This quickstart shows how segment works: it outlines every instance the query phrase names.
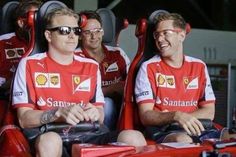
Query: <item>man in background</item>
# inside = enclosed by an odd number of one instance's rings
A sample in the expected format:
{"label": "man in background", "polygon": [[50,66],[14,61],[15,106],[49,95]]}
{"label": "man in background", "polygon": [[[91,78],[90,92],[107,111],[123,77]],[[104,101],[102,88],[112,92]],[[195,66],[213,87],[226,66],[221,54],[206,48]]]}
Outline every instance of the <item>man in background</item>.
{"label": "man in background", "polygon": [[29,11],[33,11],[37,10],[40,6],[42,2],[35,0],[24,0],[19,3],[15,11],[14,16],[15,21],[13,21],[15,25],[15,32],[4,34],[0,36],[0,90],[0,121],[2,121],[9,100],[10,88],[12,79],[15,72],[17,68],[19,62],[23,54],[28,51],[30,40],[30,31],[28,26],[27,25],[27,15]]}
{"label": "man in background", "polygon": [[27,25],[27,15],[29,11],[34,11],[38,9],[41,4],[41,2],[36,0],[26,0],[21,2],[20,2],[17,7],[14,14],[15,16],[15,22],[14,20],[15,26],[15,32],[8,33],[0,36],[0,89],[0,97],[4,99],[8,99],[9,90],[11,82],[11,80],[19,62],[23,54],[28,50],[29,46],[30,38],[30,34],[29,28]]}
{"label": "man in background", "polygon": [[127,75],[130,62],[129,58],[126,54],[121,48],[117,47],[107,46],[102,44],[102,40],[104,33],[102,26],[102,22],[100,16],[94,11],[84,11],[79,14],[87,16],[87,23],[82,29],[80,40],[80,46],[82,47],[76,50],[76,54],[84,56],[88,58],[91,58],[99,63],[99,67],[101,72],[102,85],[102,89],[105,99],[105,104],[104,108],[105,116],[104,124],[108,126],[108,128],[112,130],[116,129],[116,122],[118,118],[120,110],[122,104],[125,81]]}

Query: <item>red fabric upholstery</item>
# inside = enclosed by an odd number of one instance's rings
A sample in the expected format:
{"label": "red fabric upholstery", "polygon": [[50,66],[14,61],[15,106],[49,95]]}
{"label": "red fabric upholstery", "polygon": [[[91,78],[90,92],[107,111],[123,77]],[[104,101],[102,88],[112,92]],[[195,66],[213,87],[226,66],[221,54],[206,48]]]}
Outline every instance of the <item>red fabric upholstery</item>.
{"label": "red fabric upholstery", "polygon": [[2,127],[0,134],[0,156],[8,156],[25,157],[31,157],[30,150],[30,148],[28,142],[25,138],[21,131],[14,125],[4,125],[6,126]]}
{"label": "red fabric upholstery", "polygon": [[137,23],[136,30],[135,34],[138,39],[138,48],[137,53],[130,66],[126,82],[127,82],[124,91],[124,103],[121,110],[121,113],[119,121],[119,129],[134,129],[137,127],[134,125],[138,124],[137,125],[141,124],[139,122],[137,106],[136,106],[134,98],[134,86],[135,78],[138,68],[137,70],[137,66],[141,59],[143,55],[144,51],[146,34],[147,24],[147,20],[145,19],[140,19]]}
{"label": "red fabric upholstery", "polygon": [[5,100],[0,100],[0,126],[2,126],[3,121],[5,117],[5,112],[6,114],[8,102]]}

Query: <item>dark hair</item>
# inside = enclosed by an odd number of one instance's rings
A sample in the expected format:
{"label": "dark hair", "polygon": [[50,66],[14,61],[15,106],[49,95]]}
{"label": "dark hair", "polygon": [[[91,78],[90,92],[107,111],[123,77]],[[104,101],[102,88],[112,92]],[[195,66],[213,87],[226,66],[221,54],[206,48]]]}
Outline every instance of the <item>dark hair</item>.
{"label": "dark hair", "polygon": [[186,28],[186,22],[183,17],[179,14],[175,13],[163,13],[159,14],[156,18],[156,23],[155,28],[157,28],[157,26],[158,26],[160,22],[168,20],[173,20],[173,26],[179,28],[183,29],[184,31]]}
{"label": "dark hair", "polygon": [[52,19],[57,16],[61,16],[66,15],[74,17],[78,20],[79,20],[79,15],[77,14],[72,10],[66,7],[62,7],[64,8],[57,8],[53,10],[49,13],[47,15],[45,19],[46,28],[51,28],[52,26]]}
{"label": "dark hair", "polygon": [[87,19],[96,19],[101,25],[102,27],[102,21],[100,16],[96,11],[90,10],[84,10],[86,11],[82,11],[78,14],[83,15],[85,15]]}
{"label": "dark hair", "polygon": [[42,2],[38,0],[22,0],[18,5],[15,11],[14,17],[15,25],[15,31],[18,37],[19,37],[26,40],[27,41],[29,41],[29,33],[28,28],[26,23],[22,28],[18,26],[17,20],[20,18],[27,18],[27,14],[32,7],[39,8],[41,6]]}
{"label": "dark hair", "polygon": [[18,5],[15,12],[15,20],[16,20],[20,17],[26,17],[28,12],[31,7],[34,7],[39,8],[42,3],[41,1],[37,0],[24,0],[24,1],[22,0]]}

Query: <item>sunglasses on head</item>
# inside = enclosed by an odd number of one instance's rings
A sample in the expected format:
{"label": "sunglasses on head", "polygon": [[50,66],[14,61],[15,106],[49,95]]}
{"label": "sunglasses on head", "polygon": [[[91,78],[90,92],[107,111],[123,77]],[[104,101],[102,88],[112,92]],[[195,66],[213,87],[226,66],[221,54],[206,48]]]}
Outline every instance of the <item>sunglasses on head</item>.
{"label": "sunglasses on head", "polygon": [[68,35],[71,33],[72,29],[75,35],[79,35],[81,31],[82,30],[78,27],[74,27],[64,26],[60,26],[58,27],[49,28],[46,30],[52,31],[56,31],[61,35]]}

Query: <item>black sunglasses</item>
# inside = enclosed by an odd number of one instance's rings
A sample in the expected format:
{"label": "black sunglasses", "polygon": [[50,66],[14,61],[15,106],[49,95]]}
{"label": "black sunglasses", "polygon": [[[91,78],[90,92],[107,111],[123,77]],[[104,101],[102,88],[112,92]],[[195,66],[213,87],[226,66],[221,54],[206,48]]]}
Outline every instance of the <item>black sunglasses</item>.
{"label": "black sunglasses", "polygon": [[82,30],[78,27],[74,27],[64,26],[58,26],[60,27],[48,28],[47,29],[47,30],[52,31],[58,31],[60,35],[68,35],[71,33],[72,29],[75,35],[79,35],[81,31]]}

